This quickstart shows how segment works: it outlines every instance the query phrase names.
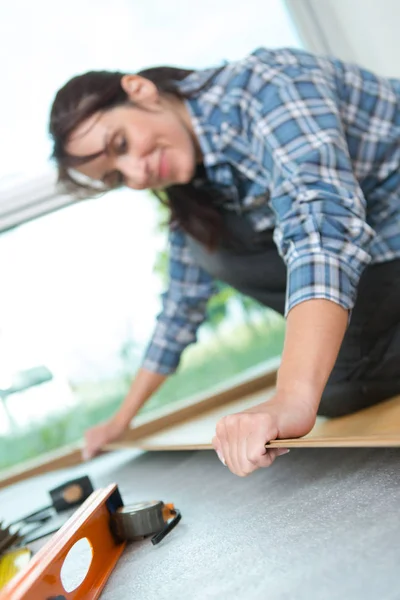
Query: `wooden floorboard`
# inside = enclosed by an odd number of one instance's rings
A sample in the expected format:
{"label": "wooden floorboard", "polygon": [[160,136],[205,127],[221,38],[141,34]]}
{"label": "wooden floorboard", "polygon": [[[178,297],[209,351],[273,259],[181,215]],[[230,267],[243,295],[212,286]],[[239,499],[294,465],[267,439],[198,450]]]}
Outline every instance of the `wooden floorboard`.
{"label": "wooden floorboard", "polygon": [[[273,447],[309,448],[316,447],[400,447],[400,397],[396,397],[372,407],[347,416],[334,419],[329,419],[318,417],[316,425],[306,437],[272,441],[268,446]],[[272,397],[274,393],[273,387],[234,400],[205,411],[179,423],[160,428],[160,430],[150,435],[138,436],[136,431],[129,432],[125,439],[108,446],[113,449],[127,447],[135,447],[147,450],[157,451],[168,450],[189,450],[212,449],[211,443],[218,420],[225,415],[243,411]],[[132,432],[132,439],[128,438]]]}

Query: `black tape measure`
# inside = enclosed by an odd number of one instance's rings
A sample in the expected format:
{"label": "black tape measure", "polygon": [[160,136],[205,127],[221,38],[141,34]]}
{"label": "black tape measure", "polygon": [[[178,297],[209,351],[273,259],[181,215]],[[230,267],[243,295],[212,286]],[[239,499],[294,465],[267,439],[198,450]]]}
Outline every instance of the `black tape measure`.
{"label": "black tape measure", "polygon": [[150,501],[137,503],[125,506],[121,506],[111,515],[111,528],[117,538],[123,541],[138,541],[153,534],[152,541],[153,545],[158,544],[177,524],[181,519],[181,514],[179,510],[175,508],[173,504],[165,504],[161,501]]}

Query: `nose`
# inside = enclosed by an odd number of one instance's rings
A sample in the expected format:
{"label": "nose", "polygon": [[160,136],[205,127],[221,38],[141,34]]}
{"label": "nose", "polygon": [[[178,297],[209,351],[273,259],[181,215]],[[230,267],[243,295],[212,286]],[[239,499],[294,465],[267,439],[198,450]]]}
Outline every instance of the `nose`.
{"label": "nose", "polygon": [[148,166],[144,158],[139,159],[132,156],[122,156],[117,158],[115,168],[122,173],[126,185],[134,189],[145,189],[148,185],[149,177]]}

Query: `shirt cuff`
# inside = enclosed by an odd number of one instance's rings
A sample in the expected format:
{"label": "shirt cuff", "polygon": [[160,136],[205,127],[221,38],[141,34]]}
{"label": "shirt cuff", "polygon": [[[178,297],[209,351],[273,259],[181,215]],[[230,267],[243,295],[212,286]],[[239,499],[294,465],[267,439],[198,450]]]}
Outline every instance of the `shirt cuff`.
{"label": "shirt cuff", "polygon": [[151,344],[148,348],[142,362],[142,367],[146,370],[164,375],[170,375],[176,372],[180,362],[181,352],[175,352],[165,348],[161,348],[153,344]]}
{"label": "shirt cuff", "polygon": [[298,255],[287,265],[287,285],[285,309],[285,318],[293,307],[302,302],[313,299],[325,299],[335,302],[347,310],[353,309],[356,298],[358,284],[363,268],[367,265],[349,264],[338,257],[325,252],[317,252],[310,254]]}

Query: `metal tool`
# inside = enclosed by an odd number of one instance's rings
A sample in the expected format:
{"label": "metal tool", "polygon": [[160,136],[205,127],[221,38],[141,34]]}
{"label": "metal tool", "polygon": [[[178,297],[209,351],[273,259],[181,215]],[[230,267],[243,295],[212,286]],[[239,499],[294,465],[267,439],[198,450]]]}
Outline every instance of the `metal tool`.
{"label": "metal tool", "polygon": [[153,501],[149,502],[143,502],[121,507],[112,515],[111,524],[113,531],[119,539],[129,541],[137,541],[153,534],[157,534],[152,538],[153,545],[158,544],[177,524],[181,519],[181,515],[179,510],[175,508],[173,504],[165,504],[161,501]]}
{"label": "metal tool", "polygon": [[[124,548],[127,540],[135,540],[152,535],[152,543],[157,544],[174,528],[181,518],[180,511],[171,504],[166,504],[160,501],[145,502],[125,507],[116,484],[112,484],[106,488],[95,491],[90,496],[74,514],[31,560],[29,564],[0,592],[0,600],[56,600],[97,600],[109,576]],[[61,570],[67,555],[74,545],[85,537],[92,548],[92,561],[88,572],[82,583],[74,591],[66,592],[61,581]]]}

